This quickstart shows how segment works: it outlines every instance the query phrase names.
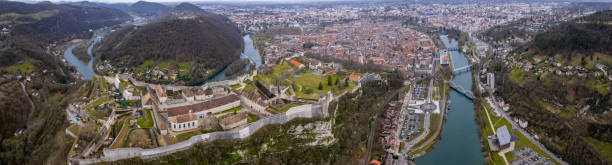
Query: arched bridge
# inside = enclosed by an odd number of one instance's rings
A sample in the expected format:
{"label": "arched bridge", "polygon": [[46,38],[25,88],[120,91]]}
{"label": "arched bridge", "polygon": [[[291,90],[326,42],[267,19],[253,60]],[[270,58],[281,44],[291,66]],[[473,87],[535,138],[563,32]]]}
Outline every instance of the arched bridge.
{"label": "arched bridge", "polygon": [[454,83],[455,82],[450,81],[446,81],[450,86],[451,88],[456,90],[458,92],[462,94],[470,99],[474,99],[475,96],[474,95],[472,92],[472,91],[467,90],[461,86]]}

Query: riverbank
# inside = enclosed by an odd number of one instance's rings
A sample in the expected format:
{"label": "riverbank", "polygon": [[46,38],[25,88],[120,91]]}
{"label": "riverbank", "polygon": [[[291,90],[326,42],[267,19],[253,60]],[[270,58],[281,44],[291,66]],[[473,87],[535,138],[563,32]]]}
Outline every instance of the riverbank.
{"label": "riverbank", "polygon": [[[417,164],[455,164],[460,161],[463,164],[484,164],[483,156],[480,147],[481,144],[478,132],[478,126],[476,122],[473,102],[468,98],[455,90],[449,90],[449,94],[451,102],[448,106],[444,122],[444,127],[442,127],[442,133],[435,147],[422,156],[413,160]],[[472,86],[472,76],[471,71],[455,73],[452,81],[470,91]],[[457,51],[451,51],[452,65],[459,68],[464,66],[469,65],[467,60],[463,54]],[[449,40],[448,36],[442,35],[441,39],[447,47],[454,47],[458,44],[456,40]]]}
{"label": "riverbank", "polygon": [[[101,38],[109,31],[106,27],[95,31],[92,38],[86,40],[82,39],[78,40],[74,40],[70,42],[62,45],[69,45],[63,52],[63,57],[67,63],[76,68],[76,69],[79,72],[75,74],[83,79],[90,80],[93,76],[97,75],[93,68],[93,62],[95,58],[94,57],[91,50],[94,45],[101,40]],[[73,50],[86,42],[92,43],[87,46],[86,52],[89,57],[89,61],[82,61],[78,56],[74,54]]]}
{"label": "riverbank", "polygon": [[[448,104],[447,104],[450,97],[450,86],[444,81],[449,81],[453,79],[453,75],[443,76],[439,75],[437,83],[440,91],[441,89],[441,96],[443,96],[441,102],[443,106],[441,108],[440,114],[434,114],[430,117],[430,121],[438,121],[437,124],[435,122],[432,128],[437,128],[432,130],[428,136],[424,140],[414,145],[417,146],[417,150],[410,152],[409,156],[414,159],[422,156],[426,154],[434,148],[436,144],[440,141],[442,136],[443,136],[442,131],[444,128],[444,123],[447,117]],[[443,69],[449,69],[448,67]]]}
{"label": "riverbank", "polygon": [[93,43],[88,41],[81,44],[75,48],[73,49],[73,53],[77,58],[83,62],[89,62],[92,58],[88,53],[88,47]]}

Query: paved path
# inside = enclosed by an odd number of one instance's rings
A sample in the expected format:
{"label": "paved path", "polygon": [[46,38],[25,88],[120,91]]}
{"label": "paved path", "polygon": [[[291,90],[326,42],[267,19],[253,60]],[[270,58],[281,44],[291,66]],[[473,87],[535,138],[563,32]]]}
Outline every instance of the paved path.
{"label": "paved path", "polygon": [[[34,114],[35,109],[35,105],[34,103],[28,94],[27,90],[26,90],[25,86],[21,81],[20,84],[24,93],[24,96],[27,97],[29,102],[31,106],[30,112],[28,116],[28,118],[32,118]],[[31,121],[33,120],[29,120],[29,122],[27,124],[27,129],[30,130],[30,129],[38,126],[42,123],[41,122],[37,120]]]}
{"label": "paved path", "polygon": [[[488,110],[481,101],[481,104],[483,108],[486,112],[485,112],[487,116],[489,123],[491,127],[490,127],[493,133],[494,132],[495,132],[494,126],[490,117]],[[506,165],[509,165],[509,163],[505,155],[505,153],[506,152],[502,152],[504,153],[503,155],[501,151],[497,154],[503,158]]]}
{"label": "paved path", "polygon": [[499,103],[495,102],[495,98],[494,100],[491,94],[489,97],[494,103],[492,108],[493,108],[500,113],[502,117],[506,119],[512,126],[512,128],[516,129],[517,130],[521,133],[531,142],[547,154],[553,159],[563,165],[568,165],[568,163],[564,161],[553,153],[551,152],[543,145],[538,141],[533,138],[530,133],[529,133],[522,128],[515,122],[500,108],[498,107]]}

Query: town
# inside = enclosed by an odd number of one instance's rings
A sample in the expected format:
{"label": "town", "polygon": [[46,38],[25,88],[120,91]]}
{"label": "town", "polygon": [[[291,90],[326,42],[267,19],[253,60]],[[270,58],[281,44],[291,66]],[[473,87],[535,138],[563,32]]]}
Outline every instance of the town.
{"label": "town", "polygon": [[[168,163],[239,164],[343,164],[395,165],[416,164],[561,164],[605,164],[610,162],[609,118],[612,77],[609,73],[612,62],[607,47],[586,45],[582,43],[602,43],[610,37],[593,35],[603,33],[589,28],[605,29],[610,26],[610,10],[605,5],[562,2],[517,2],[455,3],[391,1],[377,2],[258,3],[252,2],[244,4],[231,2],[158,3],[139,1],[113,10],[127,17],[113,24],[87,27],[84,34],[41,42],[45,57],[15,58],[9,66],[0,66],[0,83],[16,80],[12,87],[27,97],[33,114],[40,101],[61,108],[64,124],[54,141],[67,141],[65,160],[69,164],[95,164],[102,163],[137,164],[156,162]],[[27,14],[0,14],[0,41],[25,36],[19,27],[59,14],[60,8]],[[12,133],[14,138],[25,137],[41,122],[29,122]],[[114,5],[89,2],[63,2],[73,7],[103,9]],[[40,59],[54,59],[61,67],[42,70]],[[206,162],[199,158],[186,163],[193,155],[204,155]],[[86,60],[78,59],[77,51],[90,58]],[[58,91],[71,93],[66,101]],[[137,5],[142,5],[151,11],[140,11]],[[0,44],[6,50],[15,43]],[[132,49],[133,45],[146,45],[146,48]],[[14,92],[1,98],[16,96]],[[152,41],[169,43],[156,45]]]}

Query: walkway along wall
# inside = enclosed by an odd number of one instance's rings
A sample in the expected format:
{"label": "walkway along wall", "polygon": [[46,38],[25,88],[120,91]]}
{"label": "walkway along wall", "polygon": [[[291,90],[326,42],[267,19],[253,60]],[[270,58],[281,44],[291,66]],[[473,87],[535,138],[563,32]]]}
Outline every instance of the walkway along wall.
{"label": "walkway along wall", "polygon": [[114,161],[138,157],[145,159],[154,158],[185,150],[198,143],[219,140],[229,140],[239,138],[245,138],[251,135],[264,126],[272,124],[283,124],[295,118],[325,118],[329,116],[328,111],[328,106],[332,99],[319,101],[317,104],[311,104],[303,105],[291,108],[287,112],[268,117],[249,124],[248,126],[238,130],[225,131],[208,133],[194,136],[187,140],[174,144],[151,149],[133,148],[125,148],[109,149],[105,148],[103,151],[103,156],[101,158],[79,159],[69,158],[69,164],[91,164],[106,161]]}

